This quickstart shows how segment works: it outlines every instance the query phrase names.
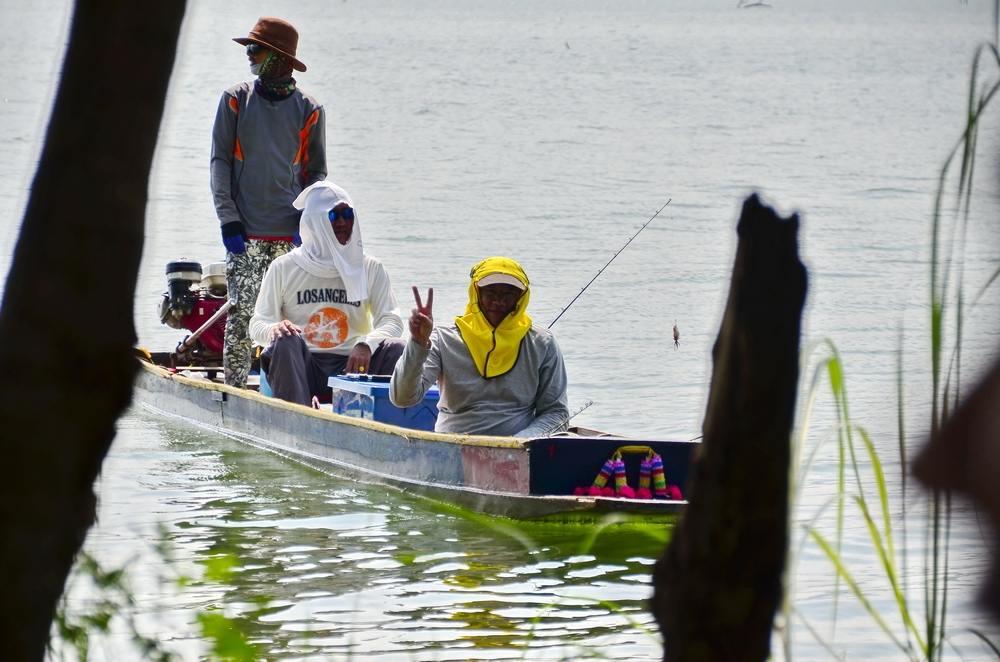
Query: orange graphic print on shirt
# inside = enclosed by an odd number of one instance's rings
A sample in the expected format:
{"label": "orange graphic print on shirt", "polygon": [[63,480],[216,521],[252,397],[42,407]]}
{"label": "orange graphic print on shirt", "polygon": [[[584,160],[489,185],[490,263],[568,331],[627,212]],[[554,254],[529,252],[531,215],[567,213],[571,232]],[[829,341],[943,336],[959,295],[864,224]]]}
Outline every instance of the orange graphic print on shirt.
{"label": "orange graphic print on shirt", "polygon": [[314,347],[322,349],[328,349],[338,346],[346,339],[348,331],[348,323],[347,316],[340,310],[331,307],[321,309],[312,315],[303,329],[303,334],[308,343]]}

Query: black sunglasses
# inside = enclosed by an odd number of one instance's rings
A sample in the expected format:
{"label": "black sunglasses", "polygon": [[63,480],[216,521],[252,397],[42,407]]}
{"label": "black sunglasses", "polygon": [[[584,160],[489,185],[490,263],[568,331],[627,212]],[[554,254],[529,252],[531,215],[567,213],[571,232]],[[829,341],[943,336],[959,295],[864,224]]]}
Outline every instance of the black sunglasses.
{"label": "black sunglasses", "polygon": [[523,291],[513,288],[510,290],[497,291],[492,289],[488,286],[483,288],[478,288],[479,294],[481,299],[486,299],[494,301],[500,301],[507,304],[512,304],[519,300],[523,294]]}
{"label": "black sunglasses", "polygon": [[339,218],[342,218],[347,221],[353,221],[355,216],[353,208],[348,206],[342,209],[331,209],[328,214],[329,221],[333,222]]}
{"label": "black sunglasses", "polygon": [[259,44],[255,43],[251,43],[246,46],[246,54],[249,56],[254,56],[267,49],[265,47]]}

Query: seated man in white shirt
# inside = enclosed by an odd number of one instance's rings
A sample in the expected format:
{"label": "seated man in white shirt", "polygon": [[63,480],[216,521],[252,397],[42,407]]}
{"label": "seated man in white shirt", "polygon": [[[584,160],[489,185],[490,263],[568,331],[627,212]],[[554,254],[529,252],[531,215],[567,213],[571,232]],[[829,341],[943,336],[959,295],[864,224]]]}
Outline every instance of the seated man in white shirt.
{"label": "seated man in white shirt", "polygon": [[343,189],[329,182],[320,181],[305,189],[292,204],[303,211],[300,224],[301,246],[274,260],[265,274],[249,328],[251,339],[267,348],[262,356],[262,365],[275,397],[309,406],[313,398],[326,390],[329,375],[343,373],[390,374],[402,350],[402,321],[387,273],[379,259],[363,253],[360,226],[349,196]]}

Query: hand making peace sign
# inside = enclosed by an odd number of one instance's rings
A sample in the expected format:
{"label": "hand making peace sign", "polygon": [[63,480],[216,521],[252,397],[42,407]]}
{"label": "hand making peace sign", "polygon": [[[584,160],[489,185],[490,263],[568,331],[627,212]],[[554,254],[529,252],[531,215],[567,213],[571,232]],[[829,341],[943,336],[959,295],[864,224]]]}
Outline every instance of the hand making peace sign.
{"label": "hand making peace sign", "polygon": [[412,289],[417,307],[413,309],[409,321],[409,328],[412,339],[423,346],[430,347],[430,335],[433,328],[432,306],[433,302],[433,288],[428,289],[426,305],[423,304],[417,287],[413,285]]}

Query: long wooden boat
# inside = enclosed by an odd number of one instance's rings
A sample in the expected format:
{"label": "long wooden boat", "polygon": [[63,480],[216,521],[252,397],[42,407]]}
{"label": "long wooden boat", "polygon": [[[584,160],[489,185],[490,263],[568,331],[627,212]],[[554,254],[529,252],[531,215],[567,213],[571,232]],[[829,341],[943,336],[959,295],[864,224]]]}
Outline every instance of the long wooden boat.
{"label": "long wooden boat", "polygon": [[[413,429],[289,403],[251,390],[234,388],[219,382],[214,370],[170,367],[170,353],[143,354],[135,391],[135,403],[147,411],[201,427],[333,473],[363,481],[382,484],[486,514],[511,518],[574,522],[598,520],[610,513],[625,513],[630,519],[651,520],[669,519],[687,504],[683,499],[644,499],[573,495],[578,486],[590,486],[606,460],[623,447],[647,447],[661,457],[670,483],[685,486],[697,442],[626,438],[580,428],[555,436],[534,439],[448,434]],[[629,484],[636,485],[639,459],[628,461]]]}

